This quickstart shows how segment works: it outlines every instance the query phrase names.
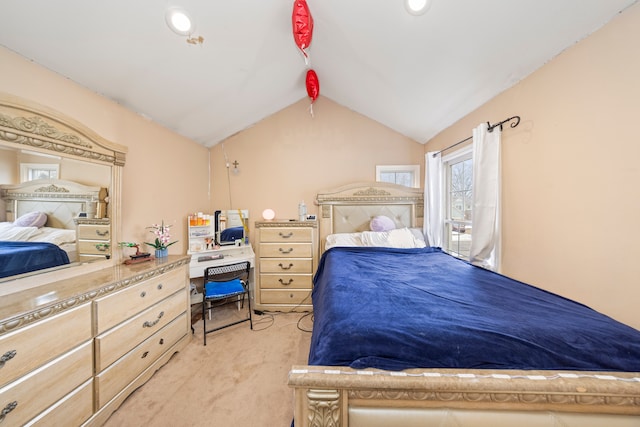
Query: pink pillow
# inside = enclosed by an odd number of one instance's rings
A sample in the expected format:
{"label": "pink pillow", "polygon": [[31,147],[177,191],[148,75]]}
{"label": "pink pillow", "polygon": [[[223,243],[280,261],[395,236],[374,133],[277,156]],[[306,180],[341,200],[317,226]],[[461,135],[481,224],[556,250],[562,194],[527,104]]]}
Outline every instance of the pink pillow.
{"label": "pink pillow", "polygon": [[396,225],[394,221],[390,218],[386,216],[375,216],[370,222],[370,231],[389,231],[395,229]]}
{"label": "pink pillow", "polygon": [[48,219],[46,214],[42,212],[32,212],[25,214],[20,217],[14,221],[14,226],[27,227],[35,227],[39,228],[45,225]]}

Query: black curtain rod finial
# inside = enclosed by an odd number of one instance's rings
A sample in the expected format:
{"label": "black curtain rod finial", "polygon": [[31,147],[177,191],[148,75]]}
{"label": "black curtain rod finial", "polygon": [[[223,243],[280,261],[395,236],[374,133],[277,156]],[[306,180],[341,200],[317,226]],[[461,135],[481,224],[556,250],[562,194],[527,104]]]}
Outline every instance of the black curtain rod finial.
{"label": "black curtain rod finial", "polygon": [[488,122],[487,121],[488,128],[488,132],[492,132],[494,128],[498,127],[499,125],[501,132],[503,129],[503,124],[508,122],[512,120],[516,120],[510,124],[510,128],[514,128],[519,125],[520,121],[520,116],[513,116],[493,125],[492,125]]}
{"label": "black curtain rod finial", "polygon": [[[502,124],[515,120],[510,125],[511,128],[514,128],[519,125],[520,121],[520,116],[512,116],[502,121],[492,125],[488,121],[487,124],[488,128],[488,132],[492,132],[495,127],[500,126],[500,129],[503,130]],[[456,143],[437,152],[433,154],[433,158],[445,151],[450,149],[473,138],[469,137],[465,139]]]}

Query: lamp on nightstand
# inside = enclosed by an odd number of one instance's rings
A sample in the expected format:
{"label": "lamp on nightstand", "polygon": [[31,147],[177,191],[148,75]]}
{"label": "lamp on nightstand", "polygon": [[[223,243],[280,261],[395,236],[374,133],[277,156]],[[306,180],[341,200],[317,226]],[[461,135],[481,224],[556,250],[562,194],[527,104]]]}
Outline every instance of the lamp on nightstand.
{"label": "lamp on nightstand", "polygon": [[264,220],[273,220],[275,217],[275,212],[271,209],[266,209],[262,212],[262,216]]}

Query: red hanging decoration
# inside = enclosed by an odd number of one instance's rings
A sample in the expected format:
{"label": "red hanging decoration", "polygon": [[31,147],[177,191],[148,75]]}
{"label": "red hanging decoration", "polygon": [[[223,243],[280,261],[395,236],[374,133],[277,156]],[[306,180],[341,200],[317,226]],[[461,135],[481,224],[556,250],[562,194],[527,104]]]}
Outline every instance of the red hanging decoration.
{"label": "red hanging decoration", "polygon": [[311,99],[311,103],[315,102],[319,95],[320,89],[319,81],[317,75],[313,69],[308,69],[306,76],[306,86],[308,95]]}
{"label": "red hanging decoration", "polygon": [[292,21],[294,41],[305,57],[305,62],[308,62],[308,55],[306,51],[311,44],[313,31],[313,19],[307,4],[305,0],[295,0],[293,6]]}
{"label": "red hanging decoration", "polygon": [[311,100],[310,108],[310,112],[312,117],[314,116],[313,109],[313,104],[318,97],[320,92],[320,86],[318,77],[314,70],[308,69],[306,76],[306,87],[308,95]]}

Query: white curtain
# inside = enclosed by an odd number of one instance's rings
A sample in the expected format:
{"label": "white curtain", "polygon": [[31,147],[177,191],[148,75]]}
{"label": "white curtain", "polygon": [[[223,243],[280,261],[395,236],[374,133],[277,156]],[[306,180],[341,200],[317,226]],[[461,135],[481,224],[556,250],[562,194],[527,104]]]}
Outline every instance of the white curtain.
{"label": "white curtain", "polygon": [[426,167],[425,182],[425,190],[424,201],[425,205],[424,232],[430,246],[439,247],[443,247],[443,227],[442,190],[442,160],[441,155],[436,152],[427,152],[425,160]]}
{"label": "white curtain", "polygon": [[488,132],[488,125],[484,123],[473,129],[473,228],[472,241],[470,249],[470,262],[475,265],[498,272],[500,257],[500,247],[501,237],[500,233],[501,199],[501,163],[500,159],[501,131],[499,127],[494,128],[492,132]]}

